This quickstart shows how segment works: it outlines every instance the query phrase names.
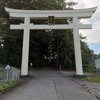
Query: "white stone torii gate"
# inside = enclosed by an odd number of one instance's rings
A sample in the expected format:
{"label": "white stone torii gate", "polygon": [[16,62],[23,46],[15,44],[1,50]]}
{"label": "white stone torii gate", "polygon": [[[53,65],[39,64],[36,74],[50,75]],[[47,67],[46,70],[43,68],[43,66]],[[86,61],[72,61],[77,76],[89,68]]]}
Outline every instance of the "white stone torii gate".
{"label": "white stone torii gate", "polygon": [[[82,60],[81,53],[80,44],[79,29],[91,29],[92,27],[92,25],[90,24],[86,24],[88,25],[84,24],[78,23],[78,19],[86,18],[90,18],[95,11],[96,11],[97,7],[93,7],[93,8],[84,9],[74,10],[21,10],[6,8],[5,9],[9,14],[11,18],[18,19],[24,19],[24,24],[16,25],[12,25],[11,24],[10,29],[17,29],[24,30],[23,39],[23,47],[22,58],[21,75],[28,75],[28,64],[29,48],[29,42],[30,34],[30,30],[37,30],[54,29],[73,29],[74,46],[75,52],[76,71],[76,75],[83,75]],[[30,24],[30,19],[48,19],[48,16],[54,16],[56,20],[57,19],[63,19],[72,18],[73,22],[70,24],[66,24],[44,25],[38,25]]]}

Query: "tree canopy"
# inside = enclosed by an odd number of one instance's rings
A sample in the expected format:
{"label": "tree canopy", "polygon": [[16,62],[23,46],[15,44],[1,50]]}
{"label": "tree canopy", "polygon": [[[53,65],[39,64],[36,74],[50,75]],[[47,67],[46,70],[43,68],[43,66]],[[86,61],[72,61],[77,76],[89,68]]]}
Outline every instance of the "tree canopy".
{"label": "tree canopy", "polygon": [[[48,66],[48,64],[50,64],[55,67],[58,68],[60,64],[63,68],[75,69],[75,63],[74,50],[73,37],[72,30],[31,30],[30,33],[30,43],[29,58],[29,62],[33,62],[33,66],[37,67]],[[3,40],[4,38],[4,44],[3,48],[0,48],[0,63],[9,64],[13,65],[14,66],[19,67],[21,66],[22,52],[23,35],[23,31],[19,30],[10,30],[10,24],[18,24],[23,23],[23,20],[18,20],[10,19],[4,8],[5,7],[7,7],[15,9],[37,10],[59,10],[70,9],[70,7],[66,8],[66,5],[65,0],[0,0],[0,37],[1,35]],[[88,45],[84,42],[81,41],[81,48],[83,61],[83,65],[84,69],[88,66],[90,66],[92,61],[93,53],[93,51],[89,49]],[[32,23],[38,24],[37,23],[43,24],[41,23],[47,23],[47,20],[31,20],[31,24]],[[56,20],[56,23],[62,23],[60,24],[68,23],[68,19],[64,20],[60,19],[62,20]],[[82,39],[82,36],[79,37]]]}

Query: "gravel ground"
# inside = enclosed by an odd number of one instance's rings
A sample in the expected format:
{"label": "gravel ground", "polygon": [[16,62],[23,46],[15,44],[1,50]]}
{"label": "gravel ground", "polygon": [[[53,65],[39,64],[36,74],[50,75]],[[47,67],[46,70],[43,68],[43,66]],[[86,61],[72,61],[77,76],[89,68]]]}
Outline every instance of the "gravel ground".
{"label": "gravel ground", "polygon": [[60,72],[62,75],[71,79],[76,83],[80,85],[85,88],[88,92],[94,95],[95,95],[96,98],[98,98],[98,100],[100,100],[100,83],[90,82],[84,81],[81,79],[73,78],[72,75],[76,73],[75,72],[71,72],[61,71]]}
{"label": "gravel ground", "polygon": [[84,81],[80,79],[73,79],[73,81],[79,84],[83,87],[90,93],[94,95],[95,95],[96,98],[98,98],[98,100],[100,100],[100,83],[90,82]]}

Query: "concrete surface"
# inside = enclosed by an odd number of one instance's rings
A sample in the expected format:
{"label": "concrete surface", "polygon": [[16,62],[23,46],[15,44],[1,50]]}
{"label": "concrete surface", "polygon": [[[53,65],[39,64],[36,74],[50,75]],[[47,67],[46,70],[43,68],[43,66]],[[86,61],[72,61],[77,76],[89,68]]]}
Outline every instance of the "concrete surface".
{"label": "concrete surface", "polygon": [[59,71],[51,70],[53,69],[44,68],[44,69],[32,71],[31,70],[30,74],[35,77],[34,78],[28,79],[26,79],[25,83],[20,85],[12,90],[11,90],[3,95],[2,94],[0,100],[97,100],[95,96],[91,94],[87,91],[80,85],[75,82],[74,82],[68,77],[63,76]]}

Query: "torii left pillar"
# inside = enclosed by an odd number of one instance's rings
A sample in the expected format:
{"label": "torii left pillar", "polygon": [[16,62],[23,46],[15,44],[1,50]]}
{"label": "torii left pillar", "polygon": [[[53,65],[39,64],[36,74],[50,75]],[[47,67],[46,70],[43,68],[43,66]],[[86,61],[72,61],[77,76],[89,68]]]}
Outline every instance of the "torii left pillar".
{"label": "torii left pillar", "polygon": [[24,20],[24,28],[23,41],[23,45],[22,58],[22,64],[21,71],[21,75],[25,76],[28,75],[28,65],[29,51],[29,47],[30,33],[30,18],[29,17],[25,17]]}

